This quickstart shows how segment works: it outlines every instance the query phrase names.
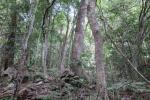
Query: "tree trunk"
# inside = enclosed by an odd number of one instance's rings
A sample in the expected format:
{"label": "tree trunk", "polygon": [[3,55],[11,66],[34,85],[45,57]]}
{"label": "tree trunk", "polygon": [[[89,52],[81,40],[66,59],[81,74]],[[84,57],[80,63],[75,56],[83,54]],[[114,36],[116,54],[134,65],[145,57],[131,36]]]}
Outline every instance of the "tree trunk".
{"label": "tree trunk", "polygon": [[71,54],[72,56],[71,52],[72,53],[73,42],[75,31],[74,32],[75,28],[76,16],[75,12],[74,11],[74,16],[72,20],[72,24],[71,22],[72,26],[70,30],[70,33],[68,37],[69,41],[68,39],[68,46],[69,44],[68,50],[68,54],[67,59],[68,57],[67,61],[67,65],[68,65],[67,67],[71,66],[68,64],[70,64],[71,60]]}
{"label": "tree trunk", "polygon": [[69,19],[67,14],[66,16],[67,20],[67,24],[66,35],[64,37],[64,41],[61,48],[63,49],[61,49],[60,62],[60,66],[59,64],[60,68],[60,74],[62,74],[64,72],[65,68],[65,63],[67,50],[67,42],[69,31],[69,23],[70,25]]}
{"label": "tree trunk", "polygon": [[50,6],[45,9],[43,20],[42,30],[43,38],[43,42],[42,46],[43,44],[42,51],[42,65],[44,73],[44,77],[47,78],[48,78],[47,67],[47,63],[48,51],[48,47],[49,33],[49,29],[48,31],[49,27],[48,29],[50,22],[51,24],[52,15],[49,15],[49,10],[52,12],[51,6],[52,8],[55,2],[55,0],[53,0]]}
{"label": "tree trunk", "polygon": [[103,98],[105,98],[105,100],[108,100],[107,87],[106,79],[105,70],[104,62],[103,51],[103,39],[100,33],[100,28],[98,22],[96,18],[95,8],[96,0],[91,0],[89,1],[88,10],[88,20],[90,24],[91,30],[92,28],[92,33],[94,38],[95,44],[95,54],[96,68],[97,84],[97,89],[99,93],[99,95]]}
{"label": "tree trunk", "polygon": [[27,51],[28,47],[28,41],[31,34],[33,30],[33,27],[35,19],[35,12],[36,14],[38,0],[37,1],[37,3],[35,0],[31,0],[31,6],[29,14],[31,18],[30,19],[31,21],[29,23],[28,30],[27,34],[24,34],[24,35],[22,43],[22,47],[21,54],[20,62],[19,62],[21,66],[22,67],[26,67],[27,66],[27,62],[28,52],[27,53],[28,49]]}
{"label": "tree trunk", "polygon": [[15,38],[16,32],[17,22],[17,18],[16,5],[16,1],[14,0],[12,0],[11,13],[10,18],[11,16],[11,20],[9,28],[9,32],[10,32],[7,38],[7,40],[6,44],[4,44],[2,48],[3,48],[2,53],[1,64],[0,66],[3,67],[1,68],[5,70],[9,67],[13,67],[12,66],[14,63],[15,46]]}
{"label": "tree trunk", "polygon": [[84,70],[83,71],[81,64],[82,66],[82,62],[80,60],[81,53],[83,49],[82,44],[83,44],[84,32],[84,28],[85,18],[87,11],[87,0],[81,0],[81,1],[77,17],[76,30],[75,28],[74,42],[72,50],[71,62],[72,60],[71,70],[77,75],[85,78],[89,80],[87,75]]}
{"label": "tree trunk", "polygon": [[48,45],[48,34],[47,32],[44,36],[43,42],[42,53],[42,64],[44,73],[44,77],[47,78],[48,78],[47,69],[47,59]]}
{"label": "tree trunk", "polygon": [[29,23],[28,30],[26,31],[29,31],[25,34],[24,35],[22,43],[21,53],[21,57],[19,62],[20,66],[18,73],[18,77],[22,76],[20,77],[23,78],[26,74],[27,76],[27,65],[28,51],[28,41],[31,34],[32,34],[34,22],[35,20],[35,15],[38,3],[38,0],[31,0],[30,4],[31,2],[31,7],[29,12],[29,16],[31,16]]}

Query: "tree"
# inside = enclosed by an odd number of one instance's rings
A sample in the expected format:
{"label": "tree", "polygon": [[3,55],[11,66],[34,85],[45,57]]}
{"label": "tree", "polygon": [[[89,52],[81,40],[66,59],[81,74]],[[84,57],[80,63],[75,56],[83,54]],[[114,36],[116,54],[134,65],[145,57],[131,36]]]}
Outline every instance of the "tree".
{"label": "tree", "polygon": [[70,22],[69,18],[69,14],[68,13],[70,12],[67,12],[66,18],[67,20],[67,24],[66,35],[64,37],[63,43],[61,47],[62,49],[61,48],[60,59],[60,66],[59,64],[60,68],[60,73],[62,74],[65,70],[65,63],[67,51],[67,43],[69,31],[69,26]]}
{"label": "tree", "polygon": [[94,38],[95,46],[95,53],[96,69],[96,74],[97,78],[96,83],[97,81],[97,88],[101,97],[104,98],[106,99],[104,100],[108,100],[107,88],[106,77],[105,67],[104,63],[103,48],[103,38],[100,31],[100,27],[97,20],[96,15],[95,8],[96,0],[90,0],[88,6],[88,21],[89,21],[92,32]]}
{"label": "tree", "polygon": [[84,33],[84,29],[85,19],[87,11],[87,0],[81,0],[80,5],[77,16],[76,28],[75,31],[73,44],[72,51],[71,62],[72,60],[71,69],[75,74],[85,78],[89,80],[89,77],[88,76],[82,68],[82,63],[80,59],[82,51],[83,51],[83,43]]}
{"label": "tree", "polygon": [[51,4],[50,3],[50,7],[49,5],[45,10],[43,18],[42,29],[43,40],[42,55],[42,64],[44,71],[44,77],[47,78],[48,78],[47,69],[47,62],[48,48],[48,43],[49,31],[47,30],[49,25],[51,22],[52,15],[49,15],[49,11],[51,11],[52,14],[52,9],[56,0],[53,0]]}
{"label": "tree", "polygon": [[21,52],[21,56],[19,60],[19,64],[20,66],[18,70],[17,79],[19,80],[20,84],[24,78],[25,75],[26,77],[28,73],[27,66],[28,51],[28,41],[33,31],[35,19],[36,9],[37,11],[38,0],[30,0],[30,4],[31,6],[28,14],[30,17],[28,21],[29,21],[29,24],[27,26],[27,31],[26,35],[25,33],[23,37],[21,47],[22,45]]}
{"label": "tree", "polygon": [[21,56],[20,63],[22,67],[25,67],[27,63],[26,60],[27,62],[27,58],[28,52],[27,54],[28,45],[28,41],[30,37],[31,33],[32,34],[34,22],[35,20],[35,15],[37,7],[38,1],[39,0],[35,1],[31,0],[30,2],[31,6],[30,10],[28,14],[30,16],[29,21],[29,25],[27,26],[28,28],[27,29],[27,33],[25,34],[24,35],[22,43],[22,50],[21,54],[23,54]]}
{"label": "tree", "polygon": [[[145,99],[149,100],[149,93],[147,93],[150,89],[149,82],[150,84],[150,15],[150,0],[1,0],[0,5],[0,52],[2,56],[0,56],[1,60],[0,67],[4,69],[0,75],[0,98],[8,100],[10,96],[18,97],[17,100],[32,99],[42,99],[46,98],[53,99],[75,99],[108,100],[108,95],[111,100],[130,99],[134,98],[136,100]],[[148,95],[148,99],[144,98]]]}

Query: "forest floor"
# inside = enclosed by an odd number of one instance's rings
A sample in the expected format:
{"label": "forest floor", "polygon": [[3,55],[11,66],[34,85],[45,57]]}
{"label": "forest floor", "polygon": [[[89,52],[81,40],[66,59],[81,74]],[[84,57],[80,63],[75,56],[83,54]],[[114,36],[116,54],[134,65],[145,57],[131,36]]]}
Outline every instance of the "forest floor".
{"label": "forest floor", "polygon": [[[97,92],[96,93],[96,88],[95,84],[90,84],[84,80],[73,74],[66,72],[68,73],[63,73],[62,76],[56,78],[52,77],[50,77],[47,79],[37,76],[33,81],[29,81],[25,83],[23,83],[18,87],[12,82],[11,82],[8,84],[0,84],[0,100],[12,100],[12,98],[17,98],[17,100],[101,100],[98,98],[100,98]],[[124,83],[121,83],[117,84],[113,85],[113,87],[109,89],[109,94],[110,100],[121,100],[117,98],[128,98],[126,97],[133,98],[128,100],[136,100],[139,95],[140,99],[139,100],[150,100],[150,89],[150,85],[145,85],[144,87],[148,89],[149,91],[145,92],[144,91],[140,89],[139,85],[144,83],[135,83],[128,86],[131,83],[122,84]],[[137,87],[138,90],[133,91],[129,90],[130,87],[130,89],[134,87],[134,85],[139,87]],[[126,88],[125,87],[125,86],[128,87],[127,91],[118,90],[122,87]],[[117,90],[115,86],[115,85],[119,88]],[[137,92],[140,90],[142,92]]]}
{"label": "forest floor", "polygon": [[[37,76],[33,81],[29,81],[25,83],[20,84],[20,86],[18,87],[12,82],[6,85],[7,84],[1,84],[0,87],[0,100],[9,100],[5,98],[14,98],[14,95],[17,100],[75,100],[84,99],[91,95],[95,90],[95,85],[90,85],[84,81],[85,80],[79,78],[79,77],[69,73],[63,73],[63,75],[58,78],[49,77],[48,79],[44,79],[44,78]],[[17,88],[19,89],[16,89]],[[6,99],[3,99],[4,98]]]}

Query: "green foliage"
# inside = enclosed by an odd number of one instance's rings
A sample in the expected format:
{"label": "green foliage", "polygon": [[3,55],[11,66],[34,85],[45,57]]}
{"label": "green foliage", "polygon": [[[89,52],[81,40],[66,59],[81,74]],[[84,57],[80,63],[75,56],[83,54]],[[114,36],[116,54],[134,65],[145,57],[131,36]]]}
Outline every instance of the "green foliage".
{"label": "green foliage", "polygon": [[[149,92],[149,87],[146,87],[145,83],[141,82],[123,81],[119,79],[122,79],[138,81],[143,81],[136,78],[138,77],[131,66],[127,61],[118,51],[116,47],[117,46],[122,52],[136,67],[141,66],[140,68],[137,68],[143,75],[149,78],[150,74],[149,62],[150,56],[150,40],[150,25],[148,19],[144,19],[147,29],[144,33],[146,34],[141,44],[138,43],[139,32],[139,18],[142,5],[140,0],[97,0],[97,6],[96,13],[99,20],[100,25],[102,34],[104,38],[104,44],[103,49],[105,57],[105,63],[108,76],[108,90],[112,91],[117,90],[121,91],[122,90],[131,89],[136,92]],[[46,27],[46,31],[49,35],[48,40],[48,51],[47,62],[48,74],[54,76],[59,76],[59,66],[60,62],[62,45],[64,41],[66,33],[68,23],[67,18],[69,19],[69,30],[67,38],[66,47],[67,55],[66,53],[65,67],[68,67],[72,62],[70,60],[72,46],[76,20],[73,24],[73,19],[77,20],[76,19],[76,16],[73,18],[76,14],[78,10],[80,4],[80,0],[57,0],[53,8],[49,10],[48,16],[51,17],[48,27]],[[20,58],[21,54],[21,45],[23,40],[23,36],[28,32],[28,26],[30,18],[29,11],[31,6],[29,2],[31,0],[1,0],[0,5],[0,49],[8,41],[7,37],[10,31],[9,31],[11,11],[13,9],[17,9],[17,28],[15,40],[15,57],[14,62],[17,63]],[[43,38],[41,26],[42,24],[45,9],[50,5],[47,1],[53,1],[51,0],[39,0],[37,11],[35,15],[35,21],[32,34],[29,38],[28,44],[28,52],[29,52],[27,64],[29,72],[32,73],[32,72],[36,75],[43,78],[43,69],[41,64],[42,56],[42,42]],[[86,18],[86,23],[84,31],[84,36],[83,51],[81,55],[80,61],[77,61],[76,64],[81,64],[86,73],[87,71],[91,77],[95,77],[96,70],[95,63],[95,54],[94,41],[88,21]],[[86,84],[85,80],[81,79],[72,79],[70,84],[65,84],[64,90],[65,92],[72,91],[76,85],[79,87],[83,84]],[[54,92],[51,96],[40,97],[44,100],[52,99],[52,96],[61,96],[59,90]],[[95,99],[96,95],[94,92],[91,100]],[[139,54],[139,58],[135,56],[137,50]],[[138,64],[139,63],[137,59],[140,59],[141,65],[136,64],[136,60]],[[140,50],[136,49],[140,46]],[[109,39],[107,35],[111,36]],[[116,46],[112,43],[113,42],[117,45]],[[148,16],[150,13],[148,11]],[[140,37],[139,40],[142,40]]]}

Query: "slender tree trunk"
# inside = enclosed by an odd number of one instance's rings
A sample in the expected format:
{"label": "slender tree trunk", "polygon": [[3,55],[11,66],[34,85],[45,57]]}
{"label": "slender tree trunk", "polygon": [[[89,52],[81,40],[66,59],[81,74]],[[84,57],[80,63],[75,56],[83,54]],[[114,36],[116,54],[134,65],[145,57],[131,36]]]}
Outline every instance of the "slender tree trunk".
{"label": "slender tree trunk", "polygon": [[82,62],[80,60],[81,52],[83,51],[83,47],[82,43],[83,45],[84,31],[84,27],[85,19],[87,11],[87,0],[81,0],[81,1],[77,17],[76,30],[75,28],[74,42],[72,50],[72,54],[71,59],[72,62],[71,69],[75,74],[85,78],[88,80],[89,80],[89,77],[88,76],[82,68]]}
{"label": "slender tree trunk", "polygon": [[[51,68],[52,64],[52,43],[50,41],[49,47],[49,51],[50,51],[48,55],[49,57],[49,64],[48,64]],[[52,34],[50,34],[50,36],[49,40],[52,40]]]}
{"label": "slender tree trunk", "polygon": [[27,56],[28,42],[30,35],[32,34],[34,22],[35,20],[35,13],[37,8],[37,4],[35,3],[38,3],[34,0],[31,0],[31,7],[29,12],[29,16],[31,16],[30,20],[31,20],[29,23],[28,30],[27,34],[24,34],[24,37],[22,43],[22,50],[21,55],[22,53],[20,63],[22,67],[25,67],[27,63],[26,60],[27,62]]}
{"label": "slender tree trunk", "polygon": [[32,34],[34,22],[35,20],[35,15],[38,3],[38,0],[31,0],[30,4],[31,2],[31,7],[29,13],[30,19],[28,29],[27,31],[29,31],[25,34],[24,35],[22,43],[21,53],[21,57],[19,62],[20,66],[18,73],[18,77],[22,77],[20,79],[24,77],[26,74],[27,76],[27,63],[28,51],[27,53],[28,49],[28,41],[31,34]]}
{"label": "slender tree trunk", "polygon": [[21,58],[20,56],[19,63],[20,65],[18,69],[15,81],[15,86],[16,84],[14,92],[14,97],[16,97],[18,93],[18,91],[20,88],[21,83],[23,83],[27,81],[28,81],[28,73],[27,66],[27,62],[28,52],[27,54],[28,46],[28,41],[31,34],[33,30],[33,27],[35,19],[35,14],[37,6],[38,0],[37,1],[36,3],[36,0],[30,0],[31,6],[29,14],[31,19],[30,18],[28,29],[27,31],[29,31],[25,34],[24,35],[22,43],[21,54]]}
{"label": "slender tree trunk", "polygon": [[3,45],[2,50],[1,64],[0,65],[2,69],[1,71],[3,71],[10,67],[12,67],[14,63],[15,48],[15,39],[16,33],[17,23],[17,19],[16,4],[16,0],[12,0],[11,13],[10,15],[11,19],[9,27],[9,33],[7,38],[7,42]]}
{"label": "slender tree trunk", "polygon": [[67,14],[66,18],[67,16],[67,24],[66,35],[64,37],[64,41],[61,48],[63,49],[61,49],[60,62],[60,66],[59,64],[60,68],[60,74],[62,74],[64,72],[65,68],[65,63],[67,50],[67,42],[69,31],[69,23],[70,25],[69,19]]}
{"label": "slender tree trunk", "polygon": [[104,62],[103,51],[103,39],[100,32],[100,28],[98,22],[96,18],[96,14],[95,9],[96,0],[91,0],[89,1],[88,10],[88,19],[90,24],[91,30],[92,28],[92,33],[94,38],[95,44],[95,55],[96,67],[97,85],[97,89],[99,93],[99,95],[103,98],[105,98],[105,100],[108,100],[107,87],[106,79],[105,70]]}
{"label": "slender tree trunk", "polygon": [[46,29],[50,29],[48,27],[51,22],[52,16],[48,14],[50,13],[48,12],[52,12],[52,9],[51,9],[53,6],[55,2],[55,0],[53,0],[50,6],[45,9],[45,11],[43,19],[42,31],[43,37],[43,41],[42,56],[42,65],[44,73],[44,77],[47,78],[48,78],[47,67],[47,63],[48,59],[47,61],[48,55],[48,46],[49,34],[49,30]]}
{"label": "slender tree trunk", "polygon": [[70,30],[70,33],[68,37],[69,40],[68,45],[69,45],[68,50],[68,55],[67,58],[68,56],[67,62],[68,67],[67,65],[68,68],[69,66],[69,65],[71,61],[71,56],[73,44],[74,32],[75,34],[74,29],[75,29],[76,15],[74,11],[74,15],[71,25],[72,23],[72,26]]}
{"label": "slender tree trunk", "polygon": [[47,69],[47,60],[48,46],[48,34],[47,32],[44,36],[43,42],[42,53],[42,64],[44,73],[44,77],[47,78],[48,78]]}

